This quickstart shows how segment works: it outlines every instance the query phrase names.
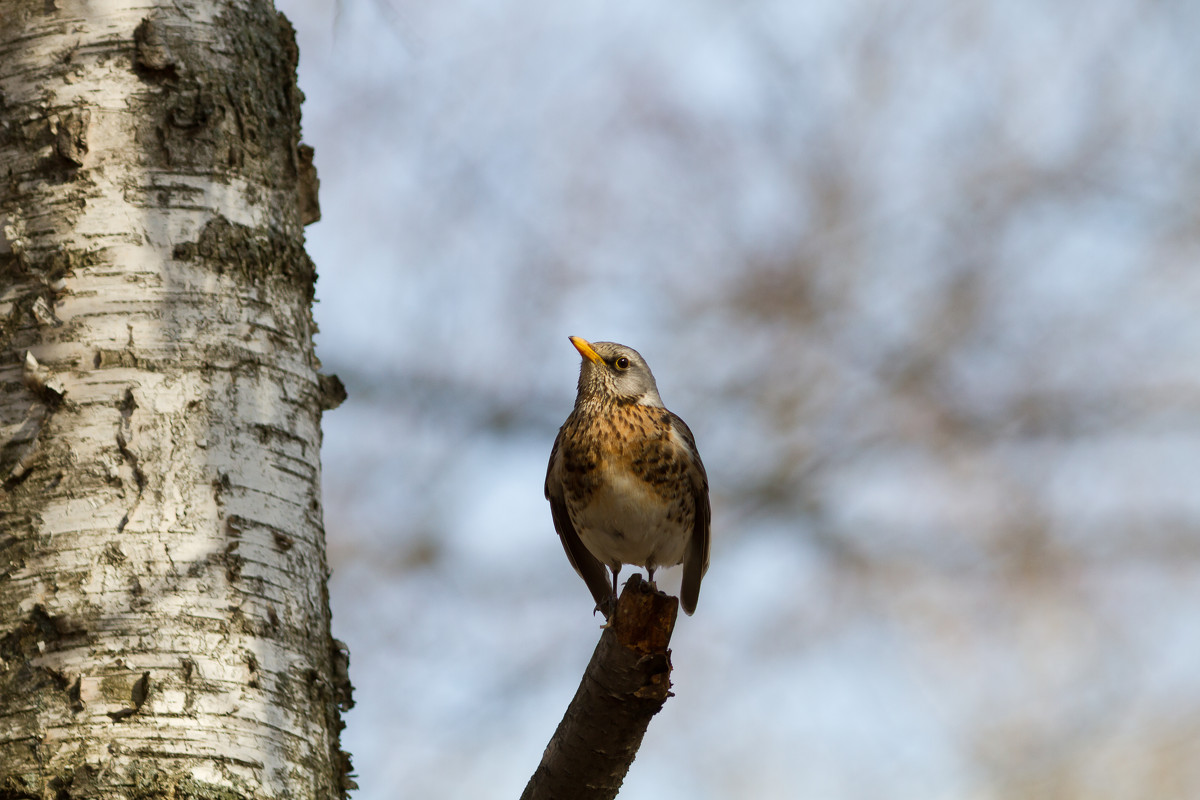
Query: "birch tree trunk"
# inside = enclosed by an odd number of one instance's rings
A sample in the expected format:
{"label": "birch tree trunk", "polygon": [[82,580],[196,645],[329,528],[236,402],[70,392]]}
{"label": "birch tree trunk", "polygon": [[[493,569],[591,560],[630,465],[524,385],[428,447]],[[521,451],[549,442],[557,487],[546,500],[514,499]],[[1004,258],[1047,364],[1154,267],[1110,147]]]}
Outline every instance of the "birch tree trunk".
{"label": "birch tree trunk", "polygon": [[340,710],[350,704],[344,652],[330,636],[319,470],[320,411],[337,403],[338,382],[318,376],[312,341],[313,266],[303,250],[302,225],[316,217],[310,153],[300,146],[294,31],[268,2],[223,0],[141,1],[0,0],[0,480],[0,798],[333,798],[345,794],[349,763],[339,748]]}

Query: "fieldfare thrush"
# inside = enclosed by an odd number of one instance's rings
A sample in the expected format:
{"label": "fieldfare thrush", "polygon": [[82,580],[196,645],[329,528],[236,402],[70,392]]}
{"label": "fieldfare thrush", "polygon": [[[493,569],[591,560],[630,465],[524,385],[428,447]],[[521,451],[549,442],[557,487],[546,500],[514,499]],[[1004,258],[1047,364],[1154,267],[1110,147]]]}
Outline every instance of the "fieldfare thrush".
{"label": "fieldfare thrush", "polygon": [[[652,586],[655,569],[684,564],[680,600],[686,614],[694,613],[702,578],[709,564],[710,514],[707,477],[692,434],[682,419],[665,408],[646,360],[632,348],[609,342],[591,343],[577,336],[569,339],[583,357],[574,409],[559,431],[550,456],[545,486],[555,526],[570,562],[588,586],[599,609],[609,618],[615,605],[618,575],[624,563],[646,567]],[[605,568],[612,571],[611,585]]]}

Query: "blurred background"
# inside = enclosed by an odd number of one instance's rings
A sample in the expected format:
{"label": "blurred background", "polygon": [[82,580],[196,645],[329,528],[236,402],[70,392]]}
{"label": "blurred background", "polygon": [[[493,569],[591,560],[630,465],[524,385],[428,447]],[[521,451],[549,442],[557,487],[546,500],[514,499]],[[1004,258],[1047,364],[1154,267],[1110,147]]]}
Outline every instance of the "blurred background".
{"label": "blurred background", "polygon": [[517,798],[573,693],[600,632],[589,594],[564,557],[541,492],[551,441],[573,402],[579,358],[566,336],[625,342],[647,357],[667,405],[690,422],[709,470],[714,510],[714,553],[695,617],[680,619],[673,642],[675,696],[651,725],[622,798],[1189,799],[1200,795],[1200,5],[1189,0],[998,1],[770,0],[537,0],[278,0],[298,30],[305,141],[316,147],[323,219],[307,231],[318,270],[319,356],[349,386],[349,402],[326,416],[323,465],[335,635],[349,643],[357,697],[342,743],[354,756],[360,798]]}

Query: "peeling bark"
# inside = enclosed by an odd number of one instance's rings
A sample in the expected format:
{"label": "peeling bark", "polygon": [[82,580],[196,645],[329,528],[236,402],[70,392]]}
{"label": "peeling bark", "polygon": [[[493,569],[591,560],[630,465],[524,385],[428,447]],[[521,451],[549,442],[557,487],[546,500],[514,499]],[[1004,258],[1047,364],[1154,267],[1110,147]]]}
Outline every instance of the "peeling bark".
{"label": "peeling bark", "polygon": [[0,797],[182,797],[330,798],[351,788],[348,759],[339,747],[340,711],[351,705],[345,646],[331,638],[319,482],[320,417],[337,379],[319,375],[312,343],[313,266],[303,249],[302,223],[317,215],[311,152],[301,153],[294,33],[267,2],[119,3],[12,1],[0,13],[0,510]]}

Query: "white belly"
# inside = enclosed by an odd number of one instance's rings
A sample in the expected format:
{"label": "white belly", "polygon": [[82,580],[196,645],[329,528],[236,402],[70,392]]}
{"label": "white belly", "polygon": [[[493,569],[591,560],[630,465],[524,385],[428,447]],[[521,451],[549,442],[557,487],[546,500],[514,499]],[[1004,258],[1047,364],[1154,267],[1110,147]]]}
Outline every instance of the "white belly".
{"label": "white belly", "polygon": [[646,490],[643,484],[622,470],[606,470],[604,483],[592,494],[586,507],[571,508],[571,516],[582,542],[597,559],[611,567],[615,564],[632,564],[640,566],[669,567],[682,562],[688,537],[679,524],[668,520],[669,503],[655,493]]}

